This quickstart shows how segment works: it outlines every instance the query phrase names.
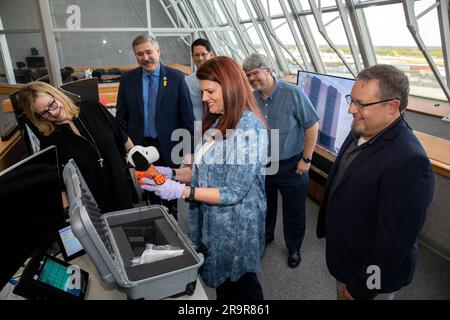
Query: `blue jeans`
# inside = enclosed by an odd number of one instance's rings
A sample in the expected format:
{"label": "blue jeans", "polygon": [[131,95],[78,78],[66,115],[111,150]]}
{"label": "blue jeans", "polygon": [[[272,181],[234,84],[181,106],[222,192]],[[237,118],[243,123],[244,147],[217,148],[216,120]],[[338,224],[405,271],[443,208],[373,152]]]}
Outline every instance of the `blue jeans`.
{"label": "blue jeans", "polygon": [[301,157],[301,154],[291,158],[280,161],[278,173],[274,175],[270,175],[266,176],[265,184],[267,201],[266,226],[266,241],[273,240],[276,223],[278,202],[278,191],[280,191],[282,199],[283,221],[283,229],[285,242],[289,251],[295,251],[300,250],[305,232],[305,207],[307,191],[308,174],[297,175],[295,172],[297,164]]}

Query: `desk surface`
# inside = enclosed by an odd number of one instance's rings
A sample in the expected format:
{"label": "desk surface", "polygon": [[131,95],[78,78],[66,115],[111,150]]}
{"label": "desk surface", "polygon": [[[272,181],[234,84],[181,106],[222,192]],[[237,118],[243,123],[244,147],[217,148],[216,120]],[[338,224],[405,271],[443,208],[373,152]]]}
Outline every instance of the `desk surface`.
{"label": "desk surface", "polygon": [[[101,74],[100,80],[105,82],[112,81],[116,81],[120,80],[121,76],[122,75],[115,75],[103,74],[102,76]],[[84,72],[74,72],[70,75],[73,77],[80,79],[85,79],[85,75]],[[101,83],[100,81],[99,83]]]}
{"label": "desk surface", "polygon": [[450,177],[450,140],[444,139],[420,132],[414,130],[414,133],[417,137],[426,151],[432,165],[434,171],[439,174],[445,176]]}
{"label": "desk surface", "polygon": [[11,138],[5,141],[0,141],[0,158],[4,158],[2,157],[16,144],[20,137],[20,133],[18,130]]}
{"label": "desk surface", "polygon": [[122,75],[102,75],[101,78],[101,80],[105,82],[112,81],[116,81],[120,80],[121,76]]}
{"label": "desk surface", "polygon": [[7,141],[0,141],[0,172],[4,170],[27,157],[28,154],[24,140],[21,135],[20,131],[16,131]]}
{"label": "desk surface", "polygon": [[412,111],[423,114],[437,117],[442,118],[449,114],[450,114],[450,104],[446,101],[439,101],[420,97],[414,96],[410,96],[408,105],[407,110]]}
{"label": "desk surface", "polygon": [[[127,296],[123,291],[119,290],[115,284],[109,284],[104,282],[100,277],[87,254],[84,255],[73,260],[69,263],[78,265],[82,269],[89,273],[89,285],[86,297],[84,298],[87,300],[127,300]],[[175,299],[176,300],[208,300],[208,298],[199,279],[197,279],[196,289],[192,296],[184,295],[174,298],[166,298],[169,300]]]}

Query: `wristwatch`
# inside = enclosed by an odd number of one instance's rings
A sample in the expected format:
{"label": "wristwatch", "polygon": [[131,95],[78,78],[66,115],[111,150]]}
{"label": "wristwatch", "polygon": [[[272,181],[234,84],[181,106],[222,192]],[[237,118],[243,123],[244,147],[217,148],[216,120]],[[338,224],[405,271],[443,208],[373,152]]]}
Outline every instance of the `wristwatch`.
{"label": "wristwatch", "polygon": [[302,156],[303,161],[306,163],[311,163],[311,158],[304,156]]}
{"label": "wristwatch", "polygon": [[172,174],[170,179],[172,180],[176,180],[176,179],[175,176],[176,178],[176,173],[175,169],[172,169]]}
{"label": "wristwatch", "polygon": [[188,197],[184,197],[184,200],[188,202],[194,201],[195,193],[195,187],[189,187],[190,189],[189,195]]}

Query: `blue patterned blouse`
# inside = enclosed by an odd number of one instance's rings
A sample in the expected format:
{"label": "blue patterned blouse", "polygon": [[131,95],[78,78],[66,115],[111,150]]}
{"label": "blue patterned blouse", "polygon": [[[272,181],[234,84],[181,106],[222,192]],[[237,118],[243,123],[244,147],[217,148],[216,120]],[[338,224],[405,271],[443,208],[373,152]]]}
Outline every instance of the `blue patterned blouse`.
{"label": "blue patterned blouse", "polygon": [[[225,140],[218,140],[205,152],[201,161],[193,167],[191,186],[208,188],[218,188],[220,192],[220,205],[213,205],[197,202],[191,204],[190,208],[188,233],[194,244],[198,245],[202,242],[208,248],[203,265],[200,269],[200,275],[207,286],[215,288],[229,278],[233,281],[238,280],[245,272],[258,272],[265,247],[265,224],[266,202],[263,171],[267,163],[268,141],[268,136],[266,128],[250,110],[246,109],[238,123],[234,133]],[[201,146],[197,146],[196,151],[197,156]]]}

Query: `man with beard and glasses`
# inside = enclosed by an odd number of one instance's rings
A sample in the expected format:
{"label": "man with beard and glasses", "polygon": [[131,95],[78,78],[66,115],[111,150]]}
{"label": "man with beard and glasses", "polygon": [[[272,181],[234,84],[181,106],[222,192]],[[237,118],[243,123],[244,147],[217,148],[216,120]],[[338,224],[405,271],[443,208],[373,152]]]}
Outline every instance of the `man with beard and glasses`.
{"label": "man with beard and glasses", "polygon": [[[118,93],[116,118],[127,133],[135,145],[154,146],[160,152],[160,158],[155,164],[159,166],[175,166],[174,160],[171,155],[173,148],[180,142],[170,140],[174,129],[186,129],[190,135],[189,145],[193,145],[193,129],[194,125],[193,110],[190,94],[183,74],[179,71],[161,64],[159,60],[161,52],[157,40],[146,33],[135,37],[132,46],[139,67],[129,71],[122,75]],[[176,218],[176,202],[161,202],[160,198],[151,194],[149,201],[153,204],[163,203]]]}
{"label": "man with beard and glasses", "polygon": [[278,191],[280,191],[282,198],[283,222],[284,238],[288,251],[288,266],[295,269],[301,262],[300,250],[305,233],[305,209],[308,179],[308,173],[312,156],[318,136],[319,118],[312,104],[301,88],[292,84],[275,79],[267,59],[264,55],[255,53],[246,58],[243,64],[243,68],[254,91],[254,95],[264,114],[270,129],[279,129],[279,159],[275,159],[272,153],[271,162],[279,161],[279,171],[275,174],[266,176],[265,184],[267,200],[266,228],[266,244],[274,241],[274,232],[276,223]]}
{"label": "man with beard and glasses", "polygon": [[316,235],[320,238],[326,237],[326,259],[328,268],[332,276],[336,279],[337,297],[344,300],[363,299],[389,300],[394,298],[394,293],[411,282],[415,268],[417,252],[417,237],[424,223],[427,209],[432,199],[434,188],[434,177],[428,156],[402,115],[408,105],[409,83],[407,76],[401,71],[391,65],[374,65],[360,72],[350,93],[346,96],[349,106],[348,112],[353,116],[351,131],[342,146],[335,162],[328,175],[324,199],[320,208]]}

